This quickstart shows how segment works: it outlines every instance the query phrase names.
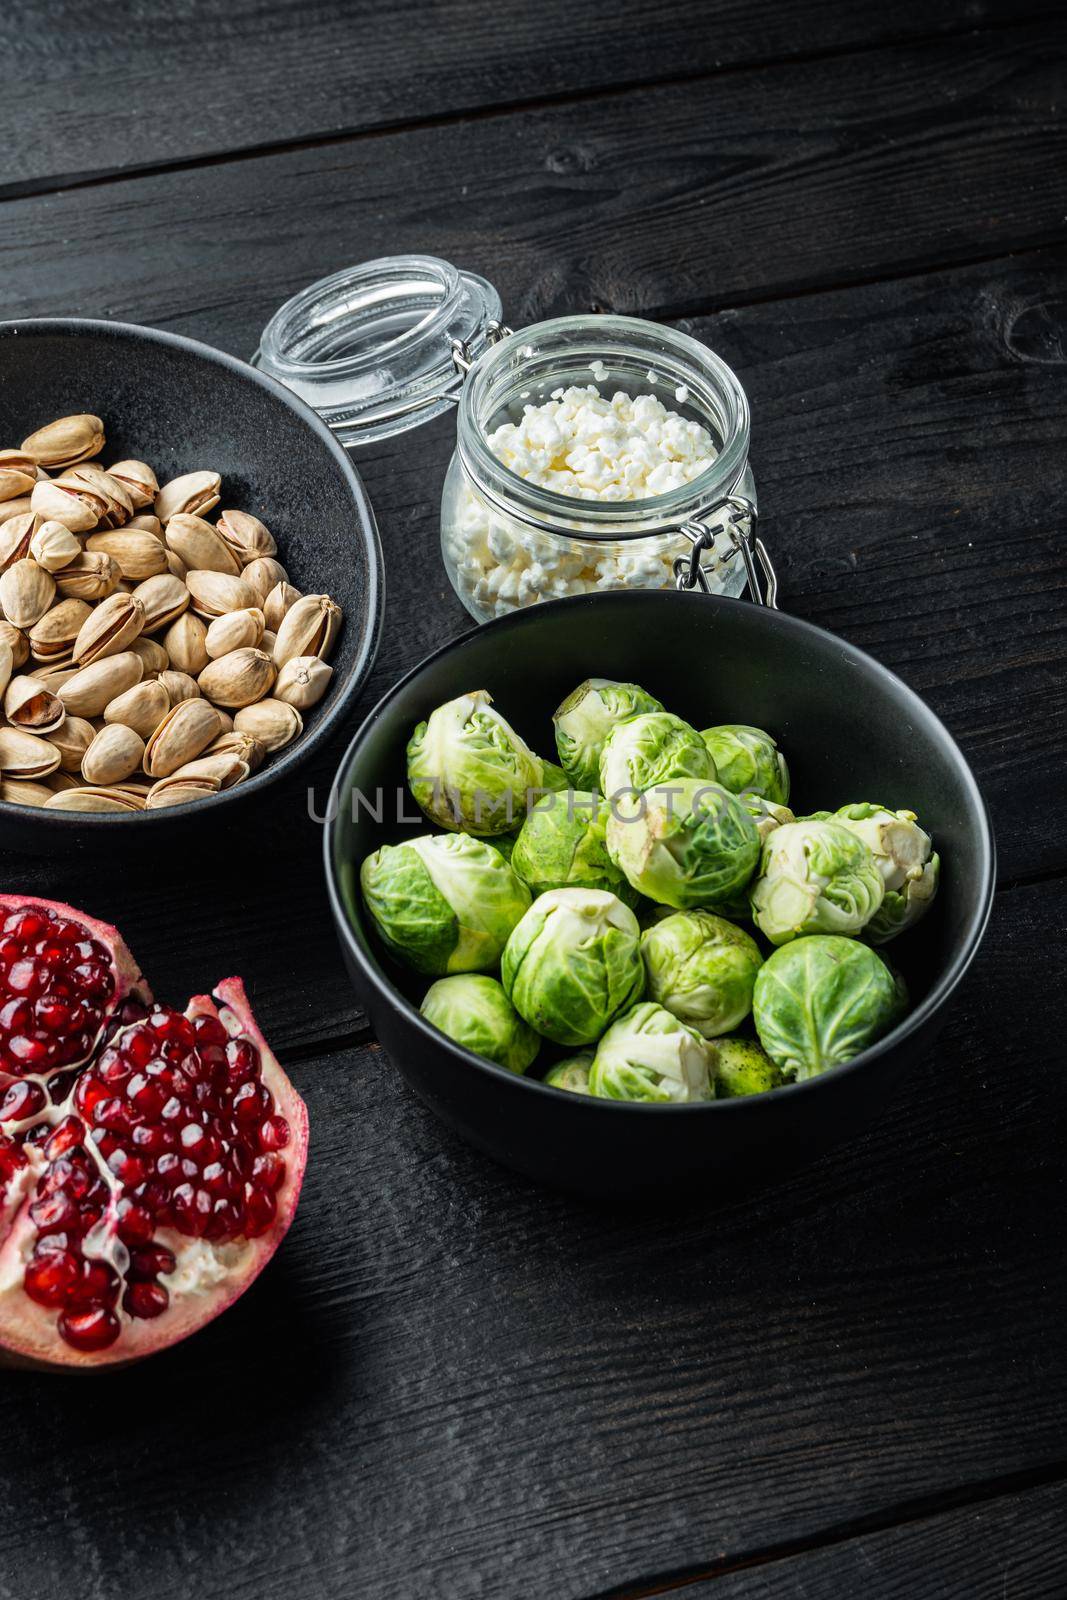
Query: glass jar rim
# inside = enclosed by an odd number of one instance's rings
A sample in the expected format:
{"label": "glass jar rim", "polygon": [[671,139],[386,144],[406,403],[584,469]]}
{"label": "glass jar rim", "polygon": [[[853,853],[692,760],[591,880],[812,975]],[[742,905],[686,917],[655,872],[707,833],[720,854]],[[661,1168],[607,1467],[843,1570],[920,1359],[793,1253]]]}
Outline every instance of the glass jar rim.
{"label": "glass jar rim", "polygon": [[[709,347],[686,333],[629,316],[592,314],[554,318],[519,329],[485,351],[475,363],[459,396],[458,450],[462,466],[479,490],[506,514],[567,534],[618,539],[667,533],[712,507],[735,489],[748,465],[750,413],[746,394],[732,369]],[[650,378],[686,388],[721,436],[717,459],[706,471],[684,485],[642,500],[590,501],[568,496],[525,480],[493,454],[488,441],[488,425],[506,401],[520,395],[524,382],[522,360],[550,369],[553,358],[565,352],[572,365],[586,357],[589,368],[623,355],[636,364],[648,363]]]}

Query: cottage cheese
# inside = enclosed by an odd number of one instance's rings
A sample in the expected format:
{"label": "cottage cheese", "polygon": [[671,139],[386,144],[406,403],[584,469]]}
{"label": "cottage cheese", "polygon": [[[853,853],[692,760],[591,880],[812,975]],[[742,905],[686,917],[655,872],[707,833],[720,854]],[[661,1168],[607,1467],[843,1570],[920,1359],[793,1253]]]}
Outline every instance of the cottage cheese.
{"label": "cottage cheese", "polygon": [[[525,405],[520,422],[502,424],[487,437],[492,452],[518,476],[561,495],[585,501],[628,502],[644,500],[687,485],[714,464],[717,453],[711,434],[698,423],[667,409],[655,395],[616,393],[609,400],[593,385],[556,389],[545,403]],[[482,617],[498,616],[540,600],[621,587],[671,587],[674,582],[672,562],[689,545],[659,536],[608,543],[544,532],[500,516],[460,474],[457,493],[446,497],[444,548],[461,597]],[[713,572],[733,551],[725,533],[709,556]]]}

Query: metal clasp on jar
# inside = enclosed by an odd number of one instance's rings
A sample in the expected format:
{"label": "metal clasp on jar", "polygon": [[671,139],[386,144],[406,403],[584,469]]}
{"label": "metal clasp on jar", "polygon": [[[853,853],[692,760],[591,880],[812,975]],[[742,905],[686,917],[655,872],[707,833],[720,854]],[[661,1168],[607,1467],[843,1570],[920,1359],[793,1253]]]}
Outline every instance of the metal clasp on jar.
{"label": "metal clasp on jar", "polygon": [[[757,533],[758,512],[756,506],[744,496],[731,495],[719,502],[704,519],[688,521],[678,529],[691,542],[690,554],[677,557],[673,564],[676,586],[681,591],[697,589],[710,594],[709,584],[701,563],[703,554],[713,548],[718,535],[725,534],[744,563],[749,593],[754,603],[777,609],[777,575],[765,546]],[[766,587],[761,586],[761,574]]]}
{"label": "metal clasp on jar", "polygon": [[[466,377],[477,358],[468,341],[454,337],[451,341],[452,361],[457,371]],[[485,323],[485,337],[487,346],[493,346],[511,335],[513,329],[493,318]]]}

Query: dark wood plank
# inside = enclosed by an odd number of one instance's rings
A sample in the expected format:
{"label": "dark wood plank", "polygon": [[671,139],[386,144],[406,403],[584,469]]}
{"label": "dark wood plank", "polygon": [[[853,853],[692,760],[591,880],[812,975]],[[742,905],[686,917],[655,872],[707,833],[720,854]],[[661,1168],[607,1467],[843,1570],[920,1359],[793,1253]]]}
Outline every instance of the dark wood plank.
{"label": "dark wood plank", "polygon": [[1062,1160],[1063,1020],[1055,1004],[1067,891],[1062,882],[1003,894],[967,998],[939,1049],[868,1136],[775,1190],[728,1204],[587,1205],[520,1183],[454,1141],[409,1096],[375,1047],[297,1063],[293,1075],[310,1102],[313,1156],[300,1215],[281,1255],[248,1300],[182,1350],[112,1381],[69,1383],[11,1374],[0,1388],[0,1436],[18,1443],[1,1458],[0,1573],[17,1600],[52,1600],[76,1585],[91,1600],[175,1600],[211,1596],[468,1600],[572,1600],[815,1537],[891,1507],[974,1491],[1004,1475],[1047,1469],[1062,1459],[1067,1392],[1061,1337],[1067,1309],[1057,1219],[1067,1198]]}
{"label": "dark wood plank", "polygon": [[589,306],[672,314],[983,256],[1065,237],[1062,186],[1067,130],[1060,115],[1067,53],[1067,19],[1061,17],[1022,28],[806,62],[771,72],[741,71],[693,83],[211,166],[8,203],[2,212],[0,263],[7,316],[62,309],[178,325],[194,318],[237,351],[250,352],[268,315],[288,293],[348,262],[401,250],[428,250],[485,272],[499,283],[512,322]]}
{"label": "dark wood plank", "polygon": [[1067,1554],[1062,1533],[1067,1519],[1067,1484],[1058,1482],[1023,1493],[1000,1496],[980,1505],[875,1533],[706,1582],[660,1591],[664,1600],[812,1600],[852,1600],[861,1593],[868,1600],[1059,1600],[1067,1590]]}
{"label": "dark wood plank", "polygon": [[103,7],[61,0],[9,0],[0,19],[0,44],[20,92],[0,107],[6,186],[37,187],[67,175],[117,171],[350,132],[675,76],[687,77],[745,64],[964,31],[1051,10],[1039,1],[977,0],[966,7],[902,0],[890,11],[870,0],[842,7],[801,0],[786,8],[767,0],[740,5],[734,0],[645,0],[639,8],[597,1],[583,6],[530,7],[517,0],[459,0],[428,7],[419,0],[339,0],[313,6],[272,6],[264,0],[198,0],[155,4],[149,16],[136,0],[112,0]]}

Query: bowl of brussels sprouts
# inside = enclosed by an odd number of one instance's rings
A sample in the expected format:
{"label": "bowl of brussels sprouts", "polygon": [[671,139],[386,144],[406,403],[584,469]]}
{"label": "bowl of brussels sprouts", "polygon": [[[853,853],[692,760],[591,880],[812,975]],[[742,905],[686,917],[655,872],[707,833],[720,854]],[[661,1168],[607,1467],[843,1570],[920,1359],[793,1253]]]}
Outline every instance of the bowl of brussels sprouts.
{"label": "bowl of brussels sprouts", "polygon": [[466,1139],[514,1169],[565,1188],[607,1193],[696,1185],[720,1193],[767,1181],[813,1158],[875,1117],[937,1029],[983,934],[993,896],[994,848],[984,803],[965,760],[946,729],[916,695],[872,658],[815,626],[742,601],[665,592],[609,593],[548,603],[474,630],[434,654],[390,690],[356,734],[335,780],[324,850],[331,902],[348,970],[391,1060],[426,1103]]}

